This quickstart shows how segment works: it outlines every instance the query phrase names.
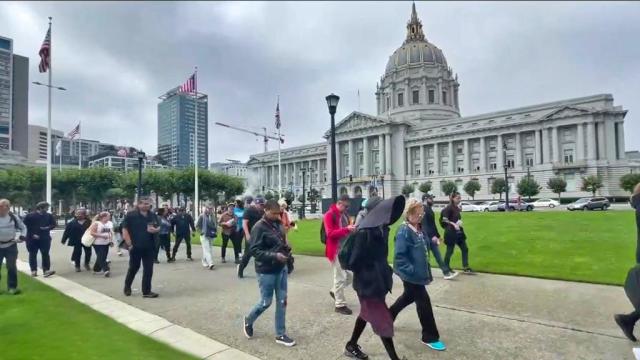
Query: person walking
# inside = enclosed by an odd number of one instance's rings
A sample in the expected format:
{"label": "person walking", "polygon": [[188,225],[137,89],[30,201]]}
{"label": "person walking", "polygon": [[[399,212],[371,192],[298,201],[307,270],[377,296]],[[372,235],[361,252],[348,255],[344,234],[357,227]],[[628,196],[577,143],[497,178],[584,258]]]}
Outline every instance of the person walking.
{"label": "person walking", "polygon": [[84,267],[87,271],[91,270],[90,263],[92,255],[92,249],[83,245],[81,241],[83,235],[91,225],[91,221],[87,217],[87,210],[83,208],[79,208],[74,211],[75,218],[66,225],[61,242],[73,248],[72,256],[71,258],[74,263],[76,272],[81,272],[81,261],[83,251],[84,253]]}
{"label": "person walking", "polygon": [[37,255],[40,251],[42,268],[44,277],[48,277],[56,273],[51,268],[49,251],[51,247],[51,238],[50,231],[56,227],[56,222],[54,218],[48,211],[50,205],[46,202],[41,202],[36,205],[36,210],[25,216],[24,223],[27,228],[27,236],[26,243],[29,254],[29,263],[32,277],[37,277]]}
{"label": "person walking", "polygon": [[468,248],[466,242],[466,235],[462,226],[461,212],[460,205],[461,197],[459,193],[455,191],[450,195],[450,202],[442,211],[440,215],[440,224],[445,230],[444,240],[447,248],[446,250],[444,262],[446,267],[450,269],[450,260],[456,245],[460,248],[462,257],[463,271],[464,274],[473,274],[473,270],[469,267],[468,254]]}
{"label": "person walking", "polygon": [[421,229],[421,221],[424,214],[424,206],[414,199],[410,199],[407,205],[405,215],[405,222],[399,227],[395,238],[394,267],[395,273],[402,279],[404,291],[390,308],[391,316],[395,320],[400,312],[410,304],[415,303],[418,316],[422,329],[421,342],[430,348],[439,351],[444,351],[447,347],[441,341],[434,317],[431,302],[426,287],[433,280],[427,254],[429,247],[428,243],[429,239]]}
{"label": "person walking", "polygon": [[[236,227],[234,232],[234,236],[235,242],[239,244],[241,251],[241,258],[243,254],[242,249],[243,240],[245,237],[243,226],[243,219],[245,206],[244,201],[240,199],[236,199],[234,210],[234,215],[236,218]],[[238,263],[239,264],[241,263],[241,259]]]}
{"label": "person walking", "polygon": [[181,207],[178,211],[177,215],[174,216],[171,221],[172,227],[172,231],[175,235],[175,244],[172,253],[172,262],[175,262],[176,258],[175,257],[182,241],[184,240],[187,250],[187,260],[193,262],[191,248],[191,232],[195,230],[194,221],[192,216],[185,212],[185,208]]}
{"label": "person walking", "polygon": [[159,231],[156,237],[155,241],[155,256],[154,263],[157,264],[159,263],[158,259],[159,251],[162,248],[165,252],[167,261],[168,263],[172,259],[171,254],[171,246],[170,237],[171,227],[171,223],[168,218],[169,212],[166,207],[157,209],[157,214],[159,221]]}
{"label": "person walking", "polygon": [[17,243],[24,241],[27,235],[27,229],[19,217],[10,212],[11,202],[6,199],[0,199],[0,274],[3,261],[6,260],[7,272],[7,292],[11,295],[16,295],[21,292],[18,288],[17,265],[18,248]]}
{"label": "person walking", "polygon": [[213,261],[213,243],[217,235],[217,220],[215,214],[213,214],[211,207],[206,207],[202,215],[198,219],[196,227],[200,233],[200,240],[203,254],[202,257],[202,266],[212,271],[215,267]]}
{"label": "person walking", "polygon": [[234,204],[228,204],[225,212],[220,215],[218,222],[220,224],[222,231],[222,237],[221,260],[222,263],[226,263],[226,250],[230,239],[231,240],[233,248],[235,260],[235,264],[239,264],[240,262],[241,245],[239,241],[236,241],[235,228],[236,228],[237,220],[236,216],[234,214]]}
{"label": "person walking", "polygon": [[158,233],[160,229],[158,220],[155,214],[150,211],[151,204],[149,198],[142,197],[138,200],[137,209],[127,213],[122,224],[123,237],[129,249],[129,266],[125,280],[124,289],[124,293],[127,297],[131,295],[131,286],[142,262],[143,271],[142,282],[142,293],[144,298],[156,298],[160,295],[151,291],[151,286],[153,271],[155,246],[154,235]]}
{"label": "person walking", "polygon": [[123,256],[122,249],[124,242],[122,235],[122,228],[121,224],[124,217],[124,213],[118,212],[112,217],[114,234],[114,243],[116,248],[116,252],[119,257]]}
{"label": "person walking", "polygon": [[640,265],[640,182],[634,188],[633,194],[630,198],[630,203],[632,207],[635,211],[637,234],[636,258],[636,263]]}
{"label": "person walking", "polygon": [[107,257],[110,246],[113,246],[113,230],[109,212],[104,211],[97,215],[94,220],[89,229],[91,235],[94,239],[93,248],[96,254],[96,261],[93,268],[94,275],[103,275],[106,277],[110,277],[110,271],[109,264],[107,261]]}
{"label": "person walking", "polygon": [[356,230],[355,225],[350,225],[347,213],[350,202],[348,195],[342,195],[337,203],[332,205],[324,216],[323,220],[326,236],[326,242],[325,255],[331,264],[333,275],[333,285],[330,291],[330,295],[334,301],[335,306],[334,311],[340,314],[349,315],[353,313],[351,309],[347,307],[344,291],[352,282],[352,273],[342,268],[337,260],[337,255],[343,240],[352,232]]}
{"label": "person walking", "polygon": [[439,266],[443,273],[445,280],[450,280],[456,277],[459,273],[456,272],[450,269],[443,259],[439,249],[439,245],[443,241],[437,227],[435,220],[435,215],[433,209],[433,195],[429,193],[423,195],[422,199],[423,201],[423,210],[424,214],[422,218],[421,229],[424,235],[425,242],[429,249],[433,254]]}
{"label": "person walking", "polygon": [[237,269],[237,275],[239,278],[243,278],[243,273],[249,262],[252,256],[250,249],[252,239],[251,238],[251,232],[254,226],[264,215],[265,198],[261,196],[257,196],[254,201],[249,195],[247,198],[247,206],[244,211],[243,215],[242,226],[245,236],[245,251],[242,256],[240,263]]}
{"label": "person walking", "polygon": [[284,228],[281,223],[280,205],[274,200],[269,200],[266,204],[263,218],[253,226],[250,234],[251,244],[250,252],[255,256],[255,269],[257,276],[260,293],[260,300],[246,317],[244,317],[243,326],[244,333],[247,338],[252,338],[254,333],[253,326],[255,322],[262,313],[270,307],[275,292],[276,302],[275,321],[276,343],[289,347],[296,345],[296,342],[287,335],[286,328],[287,282],[288,275],[286,265],[290,252],[285,240]]}
{"label": "person walking", "polygon": [[[391,292],[393,281],[393,271],[388,264],[388,241],[389,227],[401,217],[405,204],[404,195],[393,198],[382,201],[379,197],[371,197],[368,201],[367,215],[363,218],[355,235],[348,240],[353,242],[350,252],[341,249],[341,261],[346,268],[353,271],[353,286],[360,303],[360,313],[356,320],[350,340],[346,344],[344,352],[346,356],[358,359],[368,359],[368,355],[364,353],[358,343],[367,323],[371,325],[374,333],[380,337],[390,360],[399,360],[393,341],[394,331],[392,315],[385,301],[386,294]],[[350,248],[346,243],[346,249]]]}

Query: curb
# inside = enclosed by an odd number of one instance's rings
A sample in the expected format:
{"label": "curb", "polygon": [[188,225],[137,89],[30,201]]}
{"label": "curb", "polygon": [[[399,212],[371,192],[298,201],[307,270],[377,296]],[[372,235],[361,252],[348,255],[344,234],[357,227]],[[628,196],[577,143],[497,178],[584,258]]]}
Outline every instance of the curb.
{"label": "curb", "polygon": [[[135,331],[200,359],[213,360],[262,360],[258,358],[207,337],[192,330],[175,324],[159,316],[144,311],[96,291],[59,276],[54,276],[49,278],[38,277],[34,279],[39,281],[109,317]],[[18,270],[30,276],[30,269],[28,263],[18,259],[17,264]]]}

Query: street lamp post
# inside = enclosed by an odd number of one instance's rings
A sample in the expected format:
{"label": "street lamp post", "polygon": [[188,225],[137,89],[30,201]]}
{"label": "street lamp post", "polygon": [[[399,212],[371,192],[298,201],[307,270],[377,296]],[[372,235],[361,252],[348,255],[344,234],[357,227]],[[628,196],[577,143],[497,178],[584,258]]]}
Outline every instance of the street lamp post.
{"label": "street lamp post", "polygon": [[384,191],[384,175],[380,175],[381,186],[382,192],[382,196],[383,200],[385,198]]}
{"label": "street lamp post", "polygon": [[138,197],[138,201],[142,196],[142,174],[143,162],[146,156],[145,152],[140,151],[137,153],[139,169],[138,170],[138,189],[137,193]]}
{"label": "street lamp post", "polygon": [[508,167],[507,163],[506,154],[507,146],[506,144],[507,143],[503,144],[503,163],[504,169],[505,189],[505,211],[509,211],[509,198],[508,196],[509,190],[508,175],[507,171]]}
{"label": "street lamp post", "polygon": [[302,174],[302,196],[301,194],[302,200],[301,199],[302,205],[302,207],[300,213],[300,219],[304,219],[305,217],[306,189],[306,180],[305,182],[307,168],[303,168],[302,170],[301,168]]}
{"label": "street lamp post", "polygon": [[339,101],[339,97],[333,93],[325,97],[326,99],[330,115],[331,115],[331,177],[331,184],[332,202],[335,203],[337,202],[337,178],[336,155],[335,130],[335,115],[337,107]]}

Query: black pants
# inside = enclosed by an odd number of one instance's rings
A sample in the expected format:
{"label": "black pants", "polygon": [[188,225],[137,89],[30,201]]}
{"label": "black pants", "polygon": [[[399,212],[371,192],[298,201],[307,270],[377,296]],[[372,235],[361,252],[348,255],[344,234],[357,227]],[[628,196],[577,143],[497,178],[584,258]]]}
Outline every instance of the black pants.
{"label": "black pants", "polygon": [[247,267],[250,260],[252,256],[250,249],[250,241],[247,239],[245,239],[245,249],[240,262],[240,272],[245,271],[243,270]]}
{"label": "black pants", "polygon": [[84,252],[84,264],[88,266],[90,263],[92,255],[92,251],[91,247],[85,247],[81,243],[74,245],[71,260],[75,263],[75,267],[78,268],[80,267],[80,263],[82,255],[83,250]]}
{"label": "black pants", "polygon": [[403,281],[404,291],[396,301],[390,308],[390,312],[394,321],[402,310],[412,303],[415,303],[418,316],[422,329],[422,341],[426,343],[434,342],[439,340],[439,333],[435,321],[429,295],[427,294],[426,286],[414,284]]}
{"label": "black pants", "polygon": [[[358,317],[355,323],[351,338],[347,344],[347,347],[352,346],[354,347],[357,346],[359,340],[366,326],[367,322],[359,316]],[[392,338],[381,337],[382,342],[388,355],[391,360],[400,360],[395,349],[394,343]]]}
{"label": "black pants", "polygon": [[446,250],[444,262],[449,269],[451,269],[450,260],[454,251],[456,244],[460,248],[462,257],[462,264],[465,269],[469,267],[468,258],[468,248],[465,239],[458,238],[455,243],[446,243]]}
{"label": "black pants", "polygon": [[171,259],[171,253],[170,234],[159,234],[156,238],[155,258],[153,258],[157,261],[158,259],[159,251],[161,248],[165,250],[167,259]]}
{"label": "black pants", "polygon": [[93,247],[96,254],[96,261],[93,268],[93,272],[109,271],[109,266],[107,262],[107,257],[109,249],[109,245],[95,245],[94,243]]}
{"label": "black pants", "polygon": [[0,248],[0,274],[1,270],[3,259],[6,259],[8,276],[7,285],[8,289],[17,289],[17,268],[16,264],[18,253],[18,248],[15,243],[7,248]]}
{"label": "black pants", "polygon": [[29,253],[29,262],[30,268],[32,272],[37,271],[37,255],[39,251],[41,255],[42,265],[43,272],[50,271],[50,258],[49,253],[51,245],[51,239],[44,239],[39,239],[27,240],[26,246]]}
{"label": "black pants", "polygon": [[175,244],[173,250],[173,255],[174,259],[179,247],[181,242],[184,240],[186,244],[187,250],[187,258],[191,258],[191,234],[185,234],[181,235],[176,235],[176,239]]}
{"label": "black pants", "polygon": [[125,289],[130,289],[134,279],[142,263],[143,270],[142,285],[142,294],[149,294],[151,291],[151,282],[153,273],[154,257],[155,249],[152,247],[144,248],[134,247],[129,253],[129,266],[125,280]]}
{"label": "black pants", "polygon": [[226,250],[229,240],[231,240],[234,252],[234,256],[236,260],[239,260],[239,256],[241,252],[241,238],[239,238],[236,234],[232,232],[231,234],[227,235],[223,233],[222,234],[222,241],[221,256],[224,260],[226,256]]}

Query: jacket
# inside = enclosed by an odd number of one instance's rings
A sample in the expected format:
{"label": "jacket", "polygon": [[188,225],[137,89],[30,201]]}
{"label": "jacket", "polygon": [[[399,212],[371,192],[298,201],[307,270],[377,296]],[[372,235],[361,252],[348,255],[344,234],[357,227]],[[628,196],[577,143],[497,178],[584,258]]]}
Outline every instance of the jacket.
{"label": "jacket", "polygon": [[172,227],[172,231],[178,236],[190,235],[191,230],[195,231],[194,221],[191,215],[186,213],[182,213],[184,214],[179,214],[174,217],[171,221]]}
{"label": "jacket", "polygon": [[[235,231],[237,219],[234,214],[229,214],[227,211],[220,216],[219,223],[221,225],[223,234],[227,235],[231,235]],[[230,226],[226,225],[226,223],[230,221],[232,220],[236,221]]]}
{"label": "jacket", "polygon": [[291,250],[286,246],[284,229],[280,221],[276,222],[263,218],[255,224],[251,231],[251,243],[250,250],[255,259],[255,269],[256,273],[267,274],[273,274],[282,271],[286,264],[278,261],[276,257],[277,252],[289,256]]}
{"label": "jacket", "polygon": [[345,239],[350,232],[351,231],[347,228],[348,222],[348,218],[340,212],[336,205],[334,203],[324,216],[323,220],[326,236],[326,242],[325,255],[330,262],[334,262],[340,247],[341,241]]}
{"label": "jacket", "polygon": [[64,231],[61,242],[64,244],[66,243],[69,246],[73,246],[80,245],[82,237],[87,229],[91,226],[91,220],[87,219],[82,224],[76,219],[74,219],[67,224]]}
{"label": "jacket", "polygon": [[[33,212],[26,215],[23,221],[27,229],[27,241],[37,241],[39,240],[50,241],[51,239],[50,231],[56,227],[56,222],[52,214],[47,213]],[[38,235],[39,239],[35,239],[34,235]]]}
{"label": "jacket", "polygon": [[427,247],[426,240],[421,230],[415,231],[406,223],[403,223],[398,229],[395,239],[394,262],[394,271],[402,280],[413,284],[422,285],[427,285],[433,280],[427,254]]}
{"label": "jacket", "polygon": [[391,292],[393,281],[392,277],[393,271],[387,262],[388,252],[388,228],[377,227],[358,230],[355,234],[353,247],[349,261],[349,267],[353,272],[353,287],[359,298],[370,298],[383,299],[387,293]]}
{"label": "jacket", "polygon": [[630,199],[630,202],[631,206],[635,209],[636,218],[636,222],[638,230],[639,235],[640,237],[640,194],[635,194],[637,195],[633,195]]}
{"label": "jacket", "polygon": [[424,212],[424,216],[423,216],[421,225],[422,229],[421,229],[425,236],[425,242],[429,243],[434,236],[440,238],[440,234],[437,227],[435,220],[435,215],[433,210],[431,206],[423,205]]}
{"label": "jacket", "polygon": [[[217,220],[214,214],[209,214],[208,216],[203,213],[198,219],[196,226],[199,232],[200,230],[201,235],[206,236],[208,228],[213,228],[214,233],[218,234],[217,233]],[[205,217],[206,215],[206,221],[204,221]]]}
{"label": "jacket", "polygon": [[440,223],[444,230],[444,241],[446,245],[450,246],[455,244],[459,241],[466,240],[466,236],[462,227],[460,227],[460,231],[455,230],[455,228],[451,224],[456,222],[461,219],[461,210],[457,207],[451,204],[449,204],[444,208],[440,214]]}

